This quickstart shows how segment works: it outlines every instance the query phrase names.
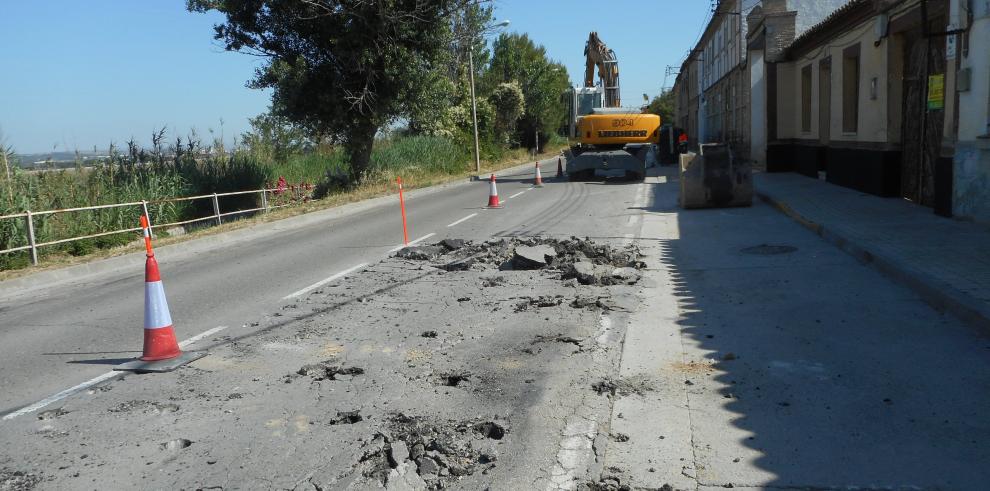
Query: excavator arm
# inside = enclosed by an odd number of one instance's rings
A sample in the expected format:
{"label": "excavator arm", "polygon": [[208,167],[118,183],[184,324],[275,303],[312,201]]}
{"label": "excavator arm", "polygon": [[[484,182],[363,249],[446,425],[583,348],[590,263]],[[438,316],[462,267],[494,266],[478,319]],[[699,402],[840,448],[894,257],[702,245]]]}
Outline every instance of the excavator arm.
{"label": "excavator arm", "polygon": [[618,63],[614,51],[610,49],[601,41],[596,32],[591,32],[585,47],[586,64],[585,81],[585,87],[594,87],[594,71],[597,66],[599,78],[604,88],[605,107],[621,107],[619,92],[619,76]]}

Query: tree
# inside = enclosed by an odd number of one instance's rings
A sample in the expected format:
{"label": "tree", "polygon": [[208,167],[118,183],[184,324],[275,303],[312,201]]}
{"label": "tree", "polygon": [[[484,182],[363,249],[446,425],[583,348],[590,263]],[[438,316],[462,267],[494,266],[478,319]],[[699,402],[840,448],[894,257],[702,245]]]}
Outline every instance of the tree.
{"label": "tree", "polygon": [[496,137],[502,143],[508,143],[507,139],[515,130],[518,119],[524,114],[525,108],[524,96],[519,84],[513,81],[500,83],[488,98],[495,111],[494,131]]}
{"label": "tree", "polygon": [[675,106],[676,102],[675,93],[671,90],[666,90],[659,95],[654,97],[646,107],[645,112],[660,115],[662,124],[674,124],[675,118]]}
{"label": "tree", "polygon": [[538,46],[525,34],[501,34],[493,46],[490,66],[484,77],[484,85],[489,88],[496,86],[500,83],[518,83],[523,93],[525,112],[516,124],[521,137],[520,141],[535,145],[535,133],[550,133],[561,127],[566,114],[566,106],[560,96],[569,88],[569,79],[565,66],[548,59],[544,46]]}
{"label": "tree", "polygon": [[215,39],[224,43],[226,50],[248,52],[262,57],[265,61],[249,84],[250,88],[273,88],[272,101],[274,113],[306,129],[319,140],[326,138],[341,142],[349,157],[351,178],[358,181],[368,168],[375,136],[381,128],[401,117],[415,113],[435,95],[431,81],[435,73],[446,68],[451,40],[450,16],[471,0],[188,0],[187,9],[197,12],[216,10],[226,16],[226,22],[215,26]]}
{"label": "tree", "polygon": [[315,145],[305,132],[274,112],[269,107],[269,111],[249,119],[251,130],[243,133],[240,138],[253,154],[264,160],[283,161],[291,155],[305,150]]}

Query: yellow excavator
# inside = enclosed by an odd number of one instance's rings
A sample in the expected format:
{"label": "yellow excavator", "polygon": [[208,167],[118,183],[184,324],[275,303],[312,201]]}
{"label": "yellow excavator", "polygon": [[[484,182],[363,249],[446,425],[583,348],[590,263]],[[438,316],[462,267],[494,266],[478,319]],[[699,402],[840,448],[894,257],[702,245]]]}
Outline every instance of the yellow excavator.
{"label": "yellow excavator", "polygon": [[[567,174],[573,181],[592,177],[600,171],[625,171],[625,176],[641,181],[645,176],[645,158],[650,145],[659,143],[661,121],[659,116],[645,113],[635,108],[622,108],[620,102],[618,61],[613,50],[609,49],[595,31],[591,32],[585,47],[586,67],[584,87],[573,87],[570,115],[571,137],[577,141],[571,148],[567,166]],[[595,84],[595,68],[598,72],[599,84]]]}

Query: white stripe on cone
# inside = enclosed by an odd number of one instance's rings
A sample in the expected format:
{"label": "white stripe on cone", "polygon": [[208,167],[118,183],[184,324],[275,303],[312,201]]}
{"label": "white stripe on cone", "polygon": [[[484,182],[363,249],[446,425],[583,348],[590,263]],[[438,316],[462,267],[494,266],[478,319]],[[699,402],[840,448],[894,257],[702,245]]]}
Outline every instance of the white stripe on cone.
{"label": "white stripe on cone", "polygon": [[144,329],[155,329],[169,327],[173,325],[164,291],[163,285],[161,281],[156,281],[152,282],[146,282],[145,296]]}

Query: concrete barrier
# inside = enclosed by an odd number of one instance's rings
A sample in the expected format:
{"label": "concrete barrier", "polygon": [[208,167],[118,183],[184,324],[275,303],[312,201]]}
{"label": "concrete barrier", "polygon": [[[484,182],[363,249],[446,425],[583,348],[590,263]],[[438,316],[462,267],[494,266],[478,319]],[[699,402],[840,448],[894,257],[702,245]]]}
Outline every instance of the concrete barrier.
{"label": "concrete barrier", "polygon": [[700,154],[690,152],[680,155],[680,206],[685,209],[696,208],[747,206],[752,204],[753,191],[751,167],[749,163],[735,160],[728,146],[724,144],[702,144],[700,150]]}

